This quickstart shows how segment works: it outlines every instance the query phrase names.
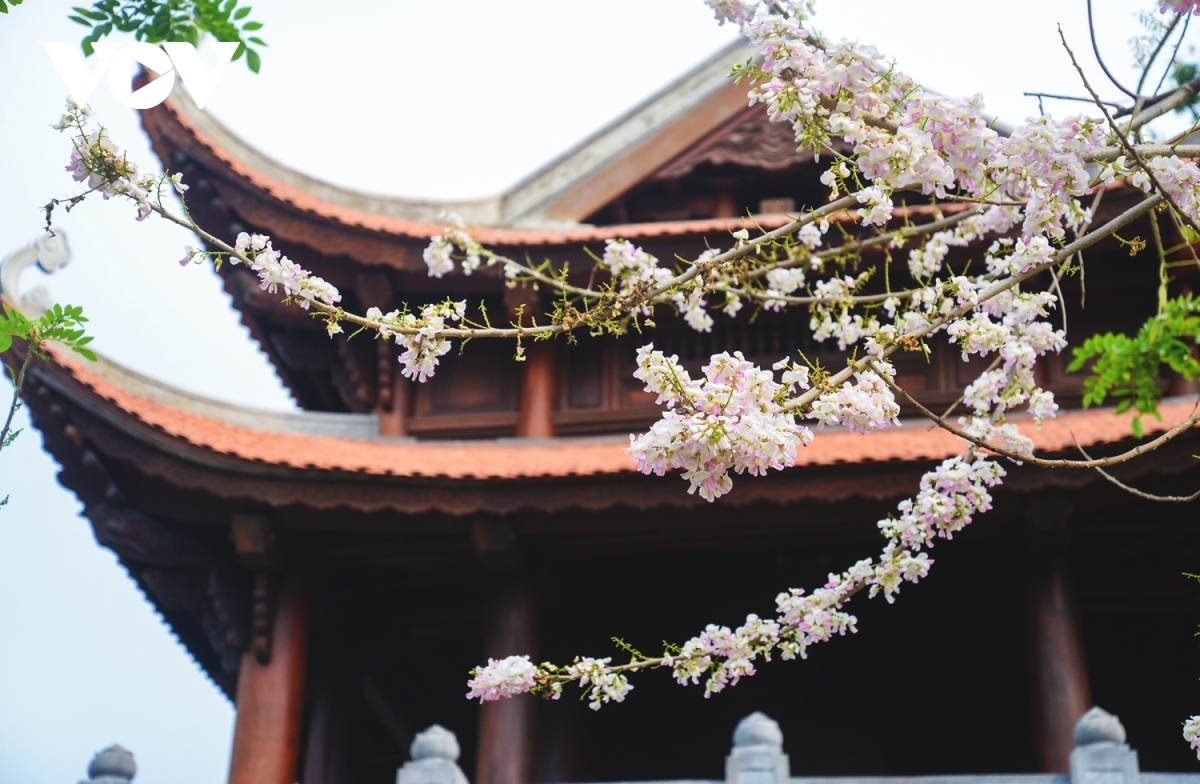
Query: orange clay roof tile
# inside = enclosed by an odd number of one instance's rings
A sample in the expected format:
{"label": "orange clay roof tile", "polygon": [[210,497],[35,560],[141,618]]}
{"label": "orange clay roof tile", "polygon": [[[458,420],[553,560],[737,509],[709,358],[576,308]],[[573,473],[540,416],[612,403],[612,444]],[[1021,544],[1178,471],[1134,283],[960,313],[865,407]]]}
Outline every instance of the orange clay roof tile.
{"label": "orange clay roof tile", "polygon": [[[122,415],[156,429],[172,439],[243,460],[286,467],[395,476],[462,479],[511,479],[597,475],[634,472],[634,463],[625,451],[628,441],[623,437],[477,440],[453,441],[368,440],[255,430],[177,408],[138,395],[57,351],[58,363],[47,368],[50,374],[85,387],[80,391],[112,402]],[[796,466],[940,460],[963,452],[963,441],[923,420],[913,420],[900,427],[859,436],[842,430],[818,432],[813,444],[799,451]],[[1070,410],[1036,428],[1030,419],[1019,422],[1022,431],[1033,437],[1039,454],[1072,450],[1076,439],[1084,448],[1130,438],[1130,416],[1114,416],[1112,409]],[[1192,400],[1170,400],[1161,405],[1162,421],[1148,421],[1148,433],[1161,432],[1188,418],[1196,407]]]}

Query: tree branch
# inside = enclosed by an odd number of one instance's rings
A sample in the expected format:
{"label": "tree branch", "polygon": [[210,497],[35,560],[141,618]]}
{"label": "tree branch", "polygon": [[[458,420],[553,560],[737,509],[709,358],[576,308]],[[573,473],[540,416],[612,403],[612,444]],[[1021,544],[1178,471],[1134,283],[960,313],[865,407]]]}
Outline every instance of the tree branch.
{"label": "tree branch", "polygon": [[1112,457],[1079,461],[1075,460],[1038,458],[1032,455],[1024,455],[1001,448],[952,426],[913,398],[908,392],[894,383],[889,376],[878,369],[871,359],[867,363],[893,392],[900,395],[924,416],[946,431],[985,450],[1021,463],[1028,463],[1042,467],[1086,469],[1120,464],[1154,450],[1195,426],[1200,420],[1200,411],[1196,412],[1188,419],[1149,442]]}
{"label": "tree branch", "polygon": [[[1160,496],[1143,491],[1123,483],[1098,466],[1094,469],[1106,480],[1123,490],[1131,494],[1144,499],[1158,502],[1187,503],[1200,499],[1200,490],[1188,496]],[[1073,439],[1077,448],[1087,459],[1091,460],[1090,456],[1083,448],[1072,433]]]}

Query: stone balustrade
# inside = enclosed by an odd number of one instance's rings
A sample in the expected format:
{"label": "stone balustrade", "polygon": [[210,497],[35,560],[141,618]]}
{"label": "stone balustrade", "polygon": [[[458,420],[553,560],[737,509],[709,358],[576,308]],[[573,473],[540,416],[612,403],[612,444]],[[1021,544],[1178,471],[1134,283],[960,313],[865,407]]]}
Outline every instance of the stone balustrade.
{"label": "stone balustrade", "polygon": [[[788,755],[783,751],[784,735],[776,722],[758,711],[741,720],[734,731],[732,748],[725,760],[725,780],[674,782],[625,782],[620,784],[1200,784],[1200,773],[1153,773],[1140,771],[1137,752],[1126,743],[1126,732],[1117,717],[1095,706],[1079,719],[1074,730],[1075,748],[1070,757],[1070,774],[971,774],[944,776],[792,777]],[[457,763],[461,751],[455,733],[436,724],[417,734],[410,747],[411,759],[398,769],[395,784],[468,784],[468,779]],[[96,754],[88,768],[88,778],[78,784],[130,784],[137,771],[132,753],[115,744]]]}

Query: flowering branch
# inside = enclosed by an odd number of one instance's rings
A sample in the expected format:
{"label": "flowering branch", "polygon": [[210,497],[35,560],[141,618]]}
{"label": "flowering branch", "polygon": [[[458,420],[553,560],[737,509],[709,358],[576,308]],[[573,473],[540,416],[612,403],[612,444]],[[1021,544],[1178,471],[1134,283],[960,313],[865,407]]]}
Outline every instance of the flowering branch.
{"label": "flowering branch", "polygon": [[[521,655],[493,661],[474,671],[468,696],[486,701],[530,691],[557,699],[566,683],[580,683],[594,709],[629,694],[628,673],[669,666],[679,683],[705,682],[708,696],[753,674],[758,660],[803,658],[808,646],[856,630],[846,602],[864,590],[892,602],[903,583],[923,580],[932,564],[927,552],[938,538],[950,538],[991,506],[990,491],[1005,475],[995,456],[1042,466],[1098,469],[1148,453],[1200,422],[1200,414],[1120,456],[1093,460],[1051,460],[1032,456],[1033,443],[1008,420],[1012,411],[1025,410],[1038,422],[1056,415],[1055,397],[1036,382],[1038,358],[1066,347],[1066,334],[1047,320],[1061,298],[1060,278],[1080,253],[1157,209],[1167,210],[1178,226],[1196,228],[1200,207],[1199,145],[1143,145],[1136,134],[1149,120],[1193,99],[1200,84],[1187,83],[1120,126],[1097,98],[1103,117],[1036,118],[1002,138],[984,117],[979,96],[961,102],[929,94],[875,51],[849,42],[829,43],[805,26],[812,0],[706,0],[721,22],[736,24],[758,55],[733,75],[750,81],[749,102],[763,105],[771,121],[789,124],[798,147],[833,156],[819,180],[831,190],[826,203],[769,232],[734,231],[730,250],[711,249],[672,268],[625,239],[609,239],[586,286],[571,280],[566,267],[512,260],[486,248],[454,217],[422,254],[432,278],[496,267],[509,285],[544,285],[559,296],[543,324],[518,319],[505,328],[470,319],[465,301],[430,304],[416,311],[349,313],[337,289],[284,256],[265,235],[243,233],[230,244],[198,227],[186,210],[179,216],[163,205],[163,193],[187,191],[179,176],[142,177],[100,130],[87,128],[87,110],[73,106],[58,127],[77,132],[70,171],[94,193],[131,198],[141,219],[153,212],[198,234],[209,250],[189,249],[181,263],[208,260],[244,265],[259,275],[261,288],[312,311],[334,335],[347,323],[398,342],[403,375],[425,382],[454,341],[479,338],[544,339],[577,331],[624,333],[632,326],[651,326],[656,307],[672,307],[695,331],[711,331],[716,308],[734,317],[748,300],[768,310],[807,306],[814,340],[835,342],[848,359],[836,372],[786,357],[765,370],[736,352],[714,355],[696,376],[651,344],[638,349],[636,377],[664,410],[648,432],[630,437],[629,453],[642,473],[680,472],[691,492],[711,501],[732,490],[734,473],[760,475],[794,465],[798,451],[832,427],[863,433],[899,425],[900,398],[964,442],[964,451],[923,476],[918,492],[878,525],[886,541],[880,555],[849,566],[811,594],[797,588],[778,595],[774,618],[751,616],[737,629],[714,626],[653,658],[630,650],[631,662],[581,657],[569,665],[534,664]],[[927,352],[940,333],[966,357],[996,355],[943,417],[929,411],[898,385],[889,359],[897,350]],[[959,210],[919,225],[897,226],[896,193],[916,193]],[[1100,196],[1121,178],[1149,196],[1102,225],[1093,225]],[[980,270],[956,275],[947,265],[951,250],[986,243]],[[827,229],[845,215],[875,235],[826,246]],[[911,285],[892,289],[891,251],[915,240],[906,262]],[[858,266],[863,253],[877,248],[889,252],[883,263]],[[1174,13],[1195,11],[1194,0],[1167,0]],[[960,403],[967,409],[956,428],[946,420]],[[1052,274],[1044,292],[1033,284],[1045,272]],[[882,271],[882,293],[872,283]]]}

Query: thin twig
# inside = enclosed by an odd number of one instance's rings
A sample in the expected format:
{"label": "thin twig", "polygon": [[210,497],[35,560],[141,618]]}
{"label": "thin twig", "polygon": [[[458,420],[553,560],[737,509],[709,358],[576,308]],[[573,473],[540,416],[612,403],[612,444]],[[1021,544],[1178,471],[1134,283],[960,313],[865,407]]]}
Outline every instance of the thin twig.
{"label": "thin twig", "polygon": [[1091,41],[1096,58],[1102,70],[1112,83],[1117,88],[1135,101],[1139,99],[1138,94],[1124,87],[1115,77],[1110,71],[1101,56],[1096,39],[1091,0],[1087,0],[1088,24]]}
{"label": "thin twig", "polygon": [[894,383],[889,376],[878,369],[873,360],[868,360],[868,364],[893,392],[902,396],[923,415],[948,432],[985,450],[1021,463],[1028,463],[1042,467],[1086,469],[1120,464],[1154,450],[1195,426],[1200,420],[1200,410],[1182,423],[1172,428],[1153,440],[1115,456],[1082,461],[1062,459],[1048,459],[1019,453],[1004,449],[952,426],[913,398],[908,392]]}
{"label": "thin twig", "polygon": [[[998,281],[978,294],[976,301],[967,303],[899,337],[908,341],[919,340],[969,312],[977,306],[1063,262],[1072,256],[1088,248],[1132,222],[1163,201],[1160,195],[1154,195],[1133,206],[1117,217],[1086,235],[1078,238],[1058,251],[1052,259],[1032,267],[1024,273]],[[825,388],[836,387],[864,368],[867,360],[849,361],[847,367],[825,380]],[[816,387],[782,405],[783,410],[805,409],[825,390]],[[898,343],[884,347],[883,358],[888,357],[901,347]]]}
{"label": "thin twig", "polygon": [[[1138,497],[1148,500],[1159,502],[1186,503],[1200,499],[1200,490],[1188,496],[1162,496],[1149,493],[1133,487],[1122,482],[1098,466],[1094,470],[1111,483],[1123,490]],[[1092,460],[1090,456],[1079,443],[1077,438],[1071,434],[1077,448],[1087,459]]]}
{"label": "thin twig", "polygon": [[13,395],[4,425],[0,432],[0,451],[7,444],[15,414],[20,404],[20,395],[23,385],[27,369],[35,352],[31,343],[13,380]]}
{"label": "thin twig", "polygon": [[[1052,99],[1091,103],[1092,99],[1079,96],[1072,96],[1040,92],[1024,92],[1023,95],[1027,97],[1049,98]],[[1105,102],[1119,109],[1123,106],[1116,102]]]}
{"label": "thin twig", "polygon": [[1140,96],[1146,79],[1153,64],[1168,39],[1181,19],[1181,15],[1176,15],[1158,43],[1152,54],[1150,55],[1137,85],[1135,92]]}

